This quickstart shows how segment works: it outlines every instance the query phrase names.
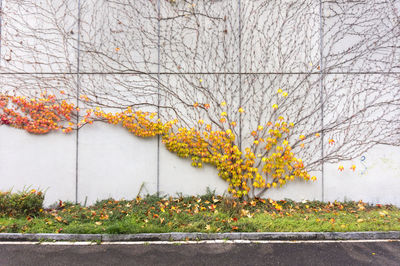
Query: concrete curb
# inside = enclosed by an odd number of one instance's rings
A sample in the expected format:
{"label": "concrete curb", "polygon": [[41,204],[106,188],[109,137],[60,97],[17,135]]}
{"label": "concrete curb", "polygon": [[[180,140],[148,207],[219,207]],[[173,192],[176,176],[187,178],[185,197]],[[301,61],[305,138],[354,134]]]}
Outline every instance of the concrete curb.
{"label": "concrete curb", "polygon": [[124,234],[120,235],[114,234],[35,234],[9,233],[0,233],[0,241],[6,242],[21,241],[87,241],[114,242],[163,241],[207,240],[250,240],[254,241],[269,240],[292,240],[290,241],[318,240],[400,240],[400,231],[377,232],[371,231],[369,232],[279,232],[227,233],[182,233],[178,232],[166,233],[153,233],[131,234]]}

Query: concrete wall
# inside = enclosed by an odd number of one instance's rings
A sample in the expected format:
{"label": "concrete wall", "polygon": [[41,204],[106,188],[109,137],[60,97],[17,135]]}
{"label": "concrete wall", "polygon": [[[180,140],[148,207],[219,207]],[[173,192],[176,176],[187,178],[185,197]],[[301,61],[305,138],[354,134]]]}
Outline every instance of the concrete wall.
{"label": "concrete wall", "polygon": [[[338,1],[244,0],[198,1],[195,7],[178,1],[178,8],[166,0],[138,1],[143,5],[118,5],[118,1],[88,0],[83,1],[69,0],[48,0],[38,1],[0,0],[3,11],[0,32],[0,92],[13,92],[33,96],[42,88],[57,93],[61,88],[72,101],[78,100],[77,87],[81,94],[94,92],[101,98],[109,99],[108,104],[127,106],[140,102],[155,103],[160,95],[155,78],[187,102],[204,100],[198,89],[200,80],[205,80],[201,85],[212,89],[224,87],[225,91],[219,92],[236,111],[239,106],[238,91],[251,98],[243,103],[246,110],[253,107],[267,92],[276,97],[276,88],[283,87],[295,90],[298,80],[309,79],[302,87],[312,86],[316,95],[325,87],[340,88],[342,94],[350,87],[361,86],[399,88],[400,34],[398,24],[400,1]],[[181,193],[188,195],[205,193],[207,187],[221,194],[226,193],[227,184],[218,177],[216,169],[209,166],[199,169],[191,167],[190,162],[168,152],[157,139],[140,139],[119,127],[98,123],[67,135],[56,133],[38,136],[4,126],[0,126],[0,190],[19,190],[29,186],[46,190],[46,205],[60,199],[90,204],[107,197],[132,199],[140,192],[174,195]],[[392,203],[400,206],[400,148],[392,146],[377,146],[351,162],[343,162],[346,171],[338,172],[338,164],[325,164],[324,172],[314,172],[319,181],[311,183],[293,182],[280,189],[271,190],[266,196],[276,199],[361,200],[373,203]],[[162,17],[173,17],[184,10],[184,16],[177,16],[177,20],[165,19],[157,23],[158,3]],[[210,16],[189,17],[194,7]],[[252,114],[247,111],[243,125],[252,124]],[[161,104],[174,105],[176,99],[161,98]],[[319,95],[301,103],[313,104]],[[190,29],[199,25],[201,29],[197,34]],[[81,22],[79,39],[77,26],[78,16]],[[348,169],[353,163],[358,166],[355,172]],[[325,113],[325,124],[333,115]],[[328,102],[325,106],[332,105],[336,107],[337,103]],[[250,126],[242,132],[249,135]],[[172,47],[163,44],[169,40]],[[179,75],[180,71],[192,73]],[[186,116],[184,107],[180,112]],[[399,130],[395,124],[392,130]]]}
{"label": "concrete wall", "polygon": [[[130,199],[136,197],[142,186],[141,194],[153,194],[157,192],[157,181],[160,193],[175,196],[179,193],[186,195],[204,194],[208,187],[220,194],[227,193],[227,183],[218,177],[216,169],[210,166],[199,169],[192,167],[189,160],[179,158],[165,149],[162,143],[160,145],[159,178],[157,178],[157,139],[141,139],[132,135],[124,129],[104,124],[96,124],[82,128],[79,133],[78,156],[78,173],[77,194],[79,202],[91,204],[98,200],[112,197],[116,199]],[[46,189],[46,205],[59,200],[75,201],[76,185],[76,138],[75,133],[67,135],[55,133],[42,136],[31,135],[21,130],[0,126],[0,190],[12,189],[16,191],[28,187]],[[264,196],[276,199],[290,198],[296,200],[312,199],[321,200],[323,190],[326,201],[343,200],[362,200],[368,202],[400,205],[400,199],[397,192],[400,191],[400,147],[378,146],[364,155],[365,159],[361,162],[361,158],[343,164],[346,169],[342,172],[338,172],[338,164],[326,164],[323,178],[320,172],[314,173],[319,179],[315,182],[293,182],[282,188],[272,190]],[[353,162],[358,166],[355,172],[349,169]],[[324,179],[324,187],[321,186]]]}

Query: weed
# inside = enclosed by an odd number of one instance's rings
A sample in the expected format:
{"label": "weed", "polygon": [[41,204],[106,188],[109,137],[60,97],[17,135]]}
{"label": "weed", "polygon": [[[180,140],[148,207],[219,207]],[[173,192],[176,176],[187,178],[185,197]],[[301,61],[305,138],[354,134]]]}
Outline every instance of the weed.
{"label": "weed", "polygon": [[16,193],[11,193],[11,191],[4,192],[0,192],[0,216],[18,217],[25,216],[39,216],[43,210],[44,192],[33,189],[29,190],[25,189]]}

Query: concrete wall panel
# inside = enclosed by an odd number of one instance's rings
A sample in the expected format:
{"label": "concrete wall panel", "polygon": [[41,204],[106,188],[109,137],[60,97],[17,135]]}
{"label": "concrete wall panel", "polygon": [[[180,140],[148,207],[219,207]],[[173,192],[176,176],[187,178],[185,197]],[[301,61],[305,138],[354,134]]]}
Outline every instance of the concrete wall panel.
{"label": "concrete wall panel", "polygon": [[142,185],[143,185],[142,193],[156,194],[157,149],[157,138],[141,139],[135,136],[122,127],[99,123],[94,125],[86,126],[79,131],[79,176],[78,201],[82,203],[92,204],[98,200],[109,198],[122,199],[131,199],[136,197]]}
{"label": "concrete wall panel", "polygon": [[191,165],[191,159],[183,159],[170,152],[163,146],[160,149],[160,190],[161,194],[167,194],[175,196],[179,193],[186,195],[194,195],[205,194],[208,186],[212,191],[215,190],[217,194],[227,193],[228,183],[219,177],[216,168],[207,165],[202,168],[196,168]]}
{"label": "concrete wall panel", "polygon": [[14,192],[27,188],[35,189],[39,188],[46,191],[45,204],[48,205],[53,203],[58,200],[71,201],[75,201],[75,153],[76,149],[75,144],[75,133],[71,133],[67,135],[59,133],[52,133],[40,136],[29,134],[25,131],[5,126],[0,126],[0,190],[4,191],[12,188]]}
{"label": "concrete wall panel", "polygon": [[[332,201],[337,200],[361,200],[372,203],[393,204],[400,206],[400,198],[398,193],[400,190],[400,147],[380,145],[375,147],[360,157],[350,162],[343,162],[336,164],[330,164],[326,165],[325,180],[325,190],[326,200]],[[357,167],[355,171],[350,170],[351,164],[355,164]],[[338,165],[343,165],[344,169],[342,172],[338,170]]]}

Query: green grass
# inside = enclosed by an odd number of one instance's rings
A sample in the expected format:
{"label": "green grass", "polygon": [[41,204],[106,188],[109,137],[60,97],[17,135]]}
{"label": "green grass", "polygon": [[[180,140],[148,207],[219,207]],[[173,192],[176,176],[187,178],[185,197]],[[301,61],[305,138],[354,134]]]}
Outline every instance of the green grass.
{"label": "green grass", "polygon": [[344,202],[324,203],[316,201],[301,203],[290,201],[254,200],[246,202],[212,195],[198,197],[162,198],[154,196],[128,201],[103,200],[90,207],[85,207],[69,203],[60,205],[55,209],[41,210],[38,214],[27,216],[0,216],[0,232],[47,233],[59,233],[98,234],[102,233],[113,234],[180,232],[311,232],[381,231],[400,230],[400,209],[389,205],[383,206],[379,205],[373,206],[360,202]]}

